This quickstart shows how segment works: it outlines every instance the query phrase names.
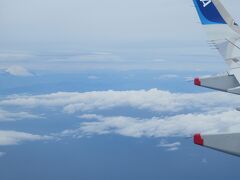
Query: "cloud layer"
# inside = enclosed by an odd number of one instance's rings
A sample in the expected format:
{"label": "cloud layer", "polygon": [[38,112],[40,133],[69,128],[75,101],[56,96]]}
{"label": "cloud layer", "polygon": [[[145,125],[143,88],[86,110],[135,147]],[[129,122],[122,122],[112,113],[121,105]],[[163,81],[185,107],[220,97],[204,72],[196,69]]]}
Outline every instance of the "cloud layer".
{"label": "cloud layer", "polygon": [[[128,91],[115,91],[111,90],[107,91],[79,92],[63,92],[41,95],[18,95],[10,96],[1,100],[0,103],[4,108],[13,107],[23,108],[25,110],[30,110],[36,108],[54,109],[59,110],[70,115],[79,117],[83,122],[75,129],[67,129],[60,133],[54,135],[60,137],[67,136],[78,137],[108,134],[112,134],[137,138],[142,137],[153,137],[158,138],[163,137],[190,136],[195,133],[212,133],[235,132],[240,132],[240,121],[239,112],[231,108],[238,106],[238,100],[235,95],[216,92],[202,93],[191,94],[193,93],[173,93],[156,89],[150,90]],[[152,117],[145,118],[139,117],[138,113],[126,115],[129,112],[120,110],[122,108],[135,109],[152,114]],[[119,110],[118,113],[123,115],[101,115],[107,112],[111,114],[113,109]],[[29,116],[34,118],[34,115],[22,113],[22,116]]]}
{"label": "cloud layer", "polygon": [[234,106],[238,106],[239,102],[235,95],[228,94],[224,93],[215,92],[207,93],[200,93],[196,94],[192,93],[172,93],[168,91],[164,91],[156,89],[152,89],[150,90],[126,91],[115,91],[111,90],[107,91],[98,91],[79,93],[81,92],[60,92],[51,94],[32,96],[17,96],[19,95],[10,96],[0,101],[0,105],[5,106],[19,106],[28,108],[43,107],[58,107],[62,108],[64,112],[71,113],[91,111],[102,110],[110,110],[114,108],[127,107],[161,113],[166,112],[178,112],[190,110],[193,111],[207,111],[215,109],[224,108],[228,108]]}
{"label": "cloud layer", "polygon": [[240,132],[240,121],[239,112],[234,110],[228,110],[230,111],[216,112],[218,111],[212,112],[198,113],[192,114],[192,113],[166,117],[155,117],[148,119],[137,118],[122,116],[118,116],[108,117],[96,115],[84,115],[80,117],[91,121],[81,123],[79,128],[74,130],[67,130],[63,132],[63,135],[71,135],[75,137],[89,136],[96,135],[113,134],[131,137],[137,138],[142,137],[153,137],[157,138],[162,137],[187,137],[191,136],[195,133],[227,133]]}

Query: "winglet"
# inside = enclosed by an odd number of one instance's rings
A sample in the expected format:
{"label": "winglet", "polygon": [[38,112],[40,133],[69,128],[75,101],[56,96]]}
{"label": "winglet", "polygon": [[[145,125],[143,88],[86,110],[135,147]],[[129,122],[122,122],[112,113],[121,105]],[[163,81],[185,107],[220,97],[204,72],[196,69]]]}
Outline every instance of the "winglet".
{"label": "winglet", "polygon": [[215,5],[212,0],[193,0],[194,4],[196,8],[200,19],[202,24],[204,25],[217,24],[227,24],[226,22]]}

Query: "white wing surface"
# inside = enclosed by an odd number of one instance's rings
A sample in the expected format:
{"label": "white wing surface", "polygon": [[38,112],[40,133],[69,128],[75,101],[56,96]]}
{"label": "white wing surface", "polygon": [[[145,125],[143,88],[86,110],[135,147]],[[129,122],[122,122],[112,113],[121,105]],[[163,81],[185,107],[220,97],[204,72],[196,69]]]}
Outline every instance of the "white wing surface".
{"label": "white wing surface", "polygon": [[[233,19],[223,6],[219,0],[193,0],[195,6],[203,27],[207,33],[209,41],[219,52],[227,63],[229,68],[226,75],[222,75],[209,77],[205,78],[195,78],[194,82],[196,86],[201,86],[217,90],[236,94],[240,94],[240,29],[237,23]],[[220,151],[230,154],[240,156],[240,132],[235,134],[224,134],[206,135],[196,134],[193,139],[195,144],[203,146]]]}

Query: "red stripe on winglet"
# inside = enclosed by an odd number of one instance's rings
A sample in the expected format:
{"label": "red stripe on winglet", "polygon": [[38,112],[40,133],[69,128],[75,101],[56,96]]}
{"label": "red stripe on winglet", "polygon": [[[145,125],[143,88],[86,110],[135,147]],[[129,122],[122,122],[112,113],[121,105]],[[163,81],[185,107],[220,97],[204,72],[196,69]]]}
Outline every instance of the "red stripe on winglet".
{"label": "red stripe on winglet", "polygon": [[194,80],[194,84],[197,86],[201,86],[201,80],[199,78],[195,78]]}
{"label": "red stripe on winglet", "polygon": [[194,137],[194,142],[195,144],[203,146],[204,142],[204,140],[201,136],[201,134],[195,134]]}

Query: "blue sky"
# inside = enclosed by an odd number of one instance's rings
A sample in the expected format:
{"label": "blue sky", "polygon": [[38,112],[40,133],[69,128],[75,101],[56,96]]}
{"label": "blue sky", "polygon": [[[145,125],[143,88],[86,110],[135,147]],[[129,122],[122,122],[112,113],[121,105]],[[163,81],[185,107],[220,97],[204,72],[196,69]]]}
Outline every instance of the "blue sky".
{"label": "blue sky", "polygon": [[[0,85],[0,159],[1,179],[87,179],[91,180],[98,179],[185,179],[237,179],[240,175],[238,170],[239,158],[193,145],[191,136],[195,133],[239,132],[240,128],[238,112],[233,109],[239,106],[239,102],[235,95],[216,92],[193,86],[192,78],[226,71],[227,67],[216,51],[209,48],[190,0],[178,1],[174,0],[164,1],[114,1],[107,0],[101,1],[45,1],[34,2],[29,0],[17,1],[1,1],[0,32]],[[239,17],[238,9],[239,1],[222,1],[238,21]]]}

